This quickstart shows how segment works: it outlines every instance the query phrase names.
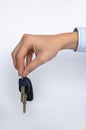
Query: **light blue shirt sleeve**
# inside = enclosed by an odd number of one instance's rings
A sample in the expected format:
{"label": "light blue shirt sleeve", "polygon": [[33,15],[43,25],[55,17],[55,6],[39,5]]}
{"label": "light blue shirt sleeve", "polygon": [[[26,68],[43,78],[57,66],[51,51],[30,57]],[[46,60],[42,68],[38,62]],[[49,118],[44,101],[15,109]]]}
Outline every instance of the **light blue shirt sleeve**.
{"label": "light blue shirt sleeve", "polygon": [[78,27],[73,30],[78,32],[78,46],[76,52],[86,52],[86,27]]}

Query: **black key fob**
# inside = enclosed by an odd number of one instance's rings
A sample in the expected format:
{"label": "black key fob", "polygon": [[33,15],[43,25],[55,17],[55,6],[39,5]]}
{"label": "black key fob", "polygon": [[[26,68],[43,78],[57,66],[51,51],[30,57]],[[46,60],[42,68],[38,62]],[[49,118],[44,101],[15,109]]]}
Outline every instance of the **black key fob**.
{"label": "black key fob", "polygon": [[19,90],[21,93],[21,88],[22,86],[25,87],[25,92],[27,96],[27,101],[32,101],[33,99],[33,91],[32,84],[30,79],[26,77],[22,77],[24,78],[20,78],[19,81]]}

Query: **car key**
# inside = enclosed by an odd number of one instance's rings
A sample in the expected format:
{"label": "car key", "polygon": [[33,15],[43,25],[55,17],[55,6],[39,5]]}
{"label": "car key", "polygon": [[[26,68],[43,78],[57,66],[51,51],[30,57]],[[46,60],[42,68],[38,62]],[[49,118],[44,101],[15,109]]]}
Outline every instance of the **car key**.
{"label": "car key", "polygon": [[20,78],[19,81],[19,90],[21,93],[21,101],[23,104],[23,113],[27,112],[26,111],[26,105],[27,101],[32,101],[33,99],[33,93],[32,84],[30,79],[26,77],[22,77],[24,78]]}

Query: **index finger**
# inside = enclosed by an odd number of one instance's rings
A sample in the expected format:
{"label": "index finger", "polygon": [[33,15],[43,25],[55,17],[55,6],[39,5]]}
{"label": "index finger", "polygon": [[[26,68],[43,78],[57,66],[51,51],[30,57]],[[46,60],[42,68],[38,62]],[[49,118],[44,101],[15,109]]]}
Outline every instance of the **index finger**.
{"label": "index finger", "polygon": [[28,50],[27,49],[25,45],[23,44],[22,43],[18,49],[17,53],[16,54],[16,62],[18,69],[18,75],[21,76],[23,75],[23,73],[25,66],[25,58],[27,55]]}

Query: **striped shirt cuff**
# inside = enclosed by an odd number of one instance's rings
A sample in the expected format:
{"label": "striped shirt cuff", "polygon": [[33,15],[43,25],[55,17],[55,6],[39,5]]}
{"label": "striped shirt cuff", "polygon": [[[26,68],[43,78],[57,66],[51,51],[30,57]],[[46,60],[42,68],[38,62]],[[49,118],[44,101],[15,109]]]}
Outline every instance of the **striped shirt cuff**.
{"label": "striped shirt cuff", "polygon": [[78,46],[76,52],[86,52],[86,27],[78,27],[73,30],[78,32]]}

